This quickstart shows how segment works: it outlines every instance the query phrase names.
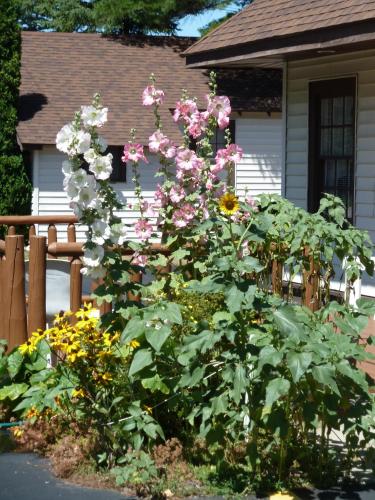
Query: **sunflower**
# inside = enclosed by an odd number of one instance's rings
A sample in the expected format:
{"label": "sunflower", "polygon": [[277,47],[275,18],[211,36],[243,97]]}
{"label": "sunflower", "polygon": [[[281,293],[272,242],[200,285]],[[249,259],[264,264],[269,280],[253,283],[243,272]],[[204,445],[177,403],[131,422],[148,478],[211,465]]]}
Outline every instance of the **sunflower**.
{"label": "sunflower", "polygon": [[237,212],[238,212],[239,208],[239,204],[238,197],[231,193],[225,193],[219,200],[219,207],[221,211],[222,212],[227,215],[232,215]]}

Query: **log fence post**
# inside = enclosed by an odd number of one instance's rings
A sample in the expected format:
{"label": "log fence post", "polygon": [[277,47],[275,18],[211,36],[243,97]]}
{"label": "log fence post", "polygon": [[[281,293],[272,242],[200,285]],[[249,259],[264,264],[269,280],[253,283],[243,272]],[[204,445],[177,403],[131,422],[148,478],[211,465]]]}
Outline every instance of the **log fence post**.
{"label": "log fence post", "polygon": [[319,274],[319,265],[315,262],[314,257],[309,248],[305,247],[304,251],[304,255],[308,260],[308,270],[304,269],[302,279],[303,284],[302,303],[312,311],[316,311],[320,308],[319,283],[320,285]]}
{"label": "log fence post", "polygon": [[5,324],[5,303],[4,305],[5,297],[5,288],[6,284],[5,280],[6,276],[5,267],[6,262],[5,260],[5,256],[0,255],[0,339],[6,339]]}
{"label": "log fence post", "polygon": [[7,235],[5,241],[5,250],[6,258],[5,271],[6,275],[5,279],[6,285],[4,289],[5,294],[4,307],[5,337],[8,342],[8,350],[10,351],[15,347],[27,341],[27,320],[26,309],[25,286],[24,240],[23,235]]}
{"label": "log fence post", "polygon": [[[70,265],[70,308],[73,313],[77,312],[81,308],[82,300],[82,276],[81,272],[82,266],[82,261],[78,258],[73,258]],[[71,322],[75,323],[77,318],[73,317]]]}
{"label": "log fence post", "polygon": [[272,259],[271,277],[272,289],[273,293],[277,294],[281,296],[282,294],[282,284],[283,266],[282,262],[278,261],[274,259],[273,261]]}
{"label": "log fence post", "polygon": [[40,236],[30,236],[30,243],[29,266],[29,287],[28,310],[28,331],[29,337],[33,331],[34,332],[40,329],[44,330],[46,325],[46,241],[46,237]]}
{"label": "log fence post", "polygon": [[[52,244],[57,242],[57,230],[55,224],[50,224],[48,228],[48,245]],[[57,257],[51,254],[48,254],[48,258],[52,259],[56,259]]]}

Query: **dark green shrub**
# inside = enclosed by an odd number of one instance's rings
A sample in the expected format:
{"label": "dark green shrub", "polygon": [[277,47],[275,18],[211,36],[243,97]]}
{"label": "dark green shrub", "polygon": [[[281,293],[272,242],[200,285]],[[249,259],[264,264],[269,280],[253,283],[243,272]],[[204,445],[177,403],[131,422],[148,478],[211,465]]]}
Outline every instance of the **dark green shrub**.
{"label": "dark green shrub", "polygon": [[0,0],[0,125],[0,215],[13,214],[25,214],[30,212],[31,194],[32,187],[28,177],[17,140],[17,134],[16,130],[18,118],[17,113],[20,79],[21,39],[20,30],[17,23],[17,9],[13,0]]}

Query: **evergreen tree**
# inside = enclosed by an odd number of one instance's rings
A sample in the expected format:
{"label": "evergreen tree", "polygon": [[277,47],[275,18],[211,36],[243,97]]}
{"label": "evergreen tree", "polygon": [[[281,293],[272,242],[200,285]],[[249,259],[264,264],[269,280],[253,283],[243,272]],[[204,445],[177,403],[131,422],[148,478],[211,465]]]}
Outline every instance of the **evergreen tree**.
{"label": "evergreen tree", "polygon": [[18,120],[17,112],[19,93],[20,75],[21,39],[20,30],[17,23],[17,13],[14,0],[0,0],[0,215],[23,214],[30,213],[31,196],[32,188],[31,183],[27,175],[21,152],[17,140],[16,128]]}
{"label": "evergreen tree", "polygon": [[209,23],[205,26],[199,30],[201,36],[204,36],[216,28],[225,21],[229,19],[240,10],[248,5],[254,1],[252,0],[235,0],[231,5],[231,7],[227,13],[224,16]]}
{"label": "evergreen tree", "polygon": [[231,3],[231,0],[17,0],[20,7],[20,23],[23,29],[34,30],[50,29],[57,31],[94,31],[117,34],[175,33],[179,20],[188,15],[194,15],[210,9],[223,7]]}

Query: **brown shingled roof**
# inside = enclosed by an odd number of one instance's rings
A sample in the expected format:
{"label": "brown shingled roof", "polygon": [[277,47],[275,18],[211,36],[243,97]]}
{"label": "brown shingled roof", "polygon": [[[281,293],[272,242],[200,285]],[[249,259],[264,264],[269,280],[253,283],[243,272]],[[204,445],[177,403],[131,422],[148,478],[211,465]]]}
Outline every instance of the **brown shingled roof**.
{"label": "brown shingled roof", "polygon": [[[185,87],[191,95],[196,95],[203,106],[208,89],[207,71],[187,68],[181,53],[192,43],[193,39],[167,37],[150,37],[142,39],[105,37],[98,34],[68,33],[24,32],[22,36],[22,82],[20,92],[20,118],[18,134],[22,144],[53,144],[58,130],[66,123],[72,120],[74,112],[84,104],[89,104],[94,93],[101,92],[103,105],[110,108],[109,120],[103,129],[103,134],[110,145],[121,145],[128,140],[130,127],[137,128],[137,140],[145,144],[154,129],[152,112],[141,105],[141,94],[149,79],[150,73],[155,73],[157,86],[165,91],[166,99],[161,111],[166,133],[176,141],[179,137],[179,130],[171,121],[171,112]],[[225,70],[219,77],[219,93],[235,96],[234,109],[251,111],[280,110],[281,80],[278,72],[264,74],[250,70],[232,76]],[[238,84],[237,77],[244,79],[239,94],[233,86]]]}
{"label": "brown shingled roof", "polygon": [[196,43],[185,52],[190,55],[206,52],[211,52],[221,49],[249,44],[282,37],[287,37],[308,32],[369,21],[375,20],[375,0],[254,0],[251,4]]}

